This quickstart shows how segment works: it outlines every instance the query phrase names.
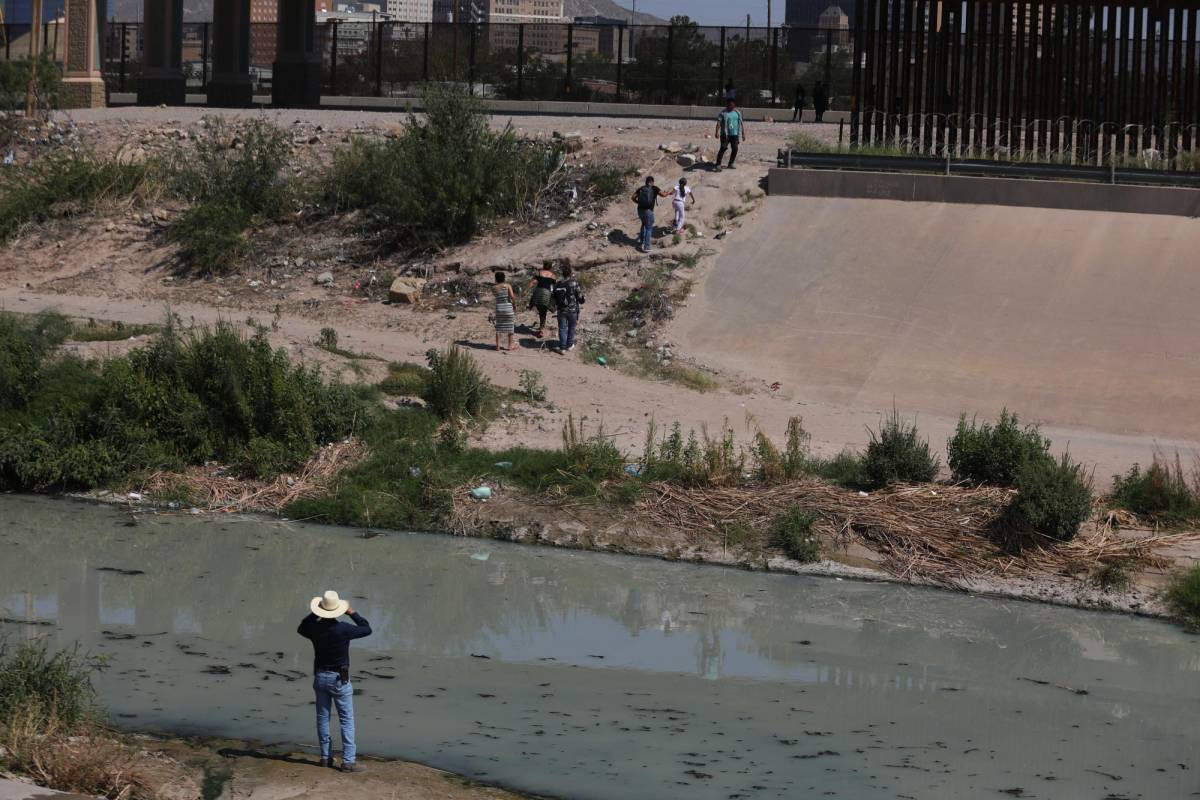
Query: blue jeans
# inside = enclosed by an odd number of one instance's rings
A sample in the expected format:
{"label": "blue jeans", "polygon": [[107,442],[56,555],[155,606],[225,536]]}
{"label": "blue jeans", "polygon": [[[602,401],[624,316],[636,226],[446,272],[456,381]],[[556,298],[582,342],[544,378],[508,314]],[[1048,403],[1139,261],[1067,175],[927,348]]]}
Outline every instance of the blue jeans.
{"label": "blue jeans", "polygon": [[640,234],[641,245],[643,249],[650,249],[652,241],[653,232],[655,223],[654,209],[639,209],[638,213],[642,224]]}
{"label": "blue jeans", "polygon": [[575,342],[576,331],[578,319],[578,311],[573,313],[564,311],[558,312],[558,333],[560,350],[564,351]]}
{"label": "blue jeans", "polygon": [[338,674],[333,672],[320,672],[315,675],[313,686],[316,697],[316,710],[317,732],[322,760],[332,758],[330,727],[330,711],[331,703],[336,706],[341,732],[343,764],[353,764],[356,758],[355,731],[353,712],[353,690],[350,682],[338,683]]}

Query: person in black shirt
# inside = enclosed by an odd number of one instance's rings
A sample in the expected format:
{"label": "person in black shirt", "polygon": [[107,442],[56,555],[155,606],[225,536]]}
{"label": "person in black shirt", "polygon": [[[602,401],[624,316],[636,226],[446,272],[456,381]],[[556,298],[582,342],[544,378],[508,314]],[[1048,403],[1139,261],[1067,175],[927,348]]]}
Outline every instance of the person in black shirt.
{"label": "person in black shirt", "polygon": [[562,279],[557,282],[552,293],[558,319],[559,343],[559,355],[574,349],[577,325],[581,307],[586,302],[583,288],[573,276],[572,268],[568,265],[562,265]]}
{"label": "person in black shirt", "polygon": [[[335,704],[340,724],[342,745],[342,772],[357,772],[355,733],[352,696],[353,690],[349,675],[349,645],[352,640],[369,636],[372,632],[369,623],[333,591],[326,591],[322,597],[313,598],[310,605],[311,613],[303,619],[296,632],[312,642],[314,653],[314,689],[316,696],[317,733],[320,746],[322,766],[333,767],[330,730],[330,706]],[[342,614],[349,615],[354,624],[337,621]]]}

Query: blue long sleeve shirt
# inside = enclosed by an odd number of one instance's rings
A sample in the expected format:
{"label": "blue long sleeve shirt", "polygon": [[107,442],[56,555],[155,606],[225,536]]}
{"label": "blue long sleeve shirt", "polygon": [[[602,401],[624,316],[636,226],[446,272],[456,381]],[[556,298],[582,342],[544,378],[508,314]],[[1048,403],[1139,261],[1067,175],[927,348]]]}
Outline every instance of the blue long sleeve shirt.
{"label": "blue long sleeve shirt", "polygon": [[317,617],[315,614],[310,614],[303,619],[297,630],[300,635],[311,640],[314,650],[314,672],[338,672],[341,667],[349,667],[349,644],[352,640],[369,636],[372,632],[368,621],[356,612],[350,615],[355,624]]}

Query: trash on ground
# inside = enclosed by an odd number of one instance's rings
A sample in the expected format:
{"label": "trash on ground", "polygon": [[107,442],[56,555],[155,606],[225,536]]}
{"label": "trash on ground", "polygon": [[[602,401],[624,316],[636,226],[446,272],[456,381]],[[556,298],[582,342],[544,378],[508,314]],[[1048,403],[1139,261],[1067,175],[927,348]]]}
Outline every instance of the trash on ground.
{"label": "trash on ground", "polygon": [[491,499],[492,495],[492,488],[485,486],[481,486],[471,490],[471,495],[474,499],[481,500]]}

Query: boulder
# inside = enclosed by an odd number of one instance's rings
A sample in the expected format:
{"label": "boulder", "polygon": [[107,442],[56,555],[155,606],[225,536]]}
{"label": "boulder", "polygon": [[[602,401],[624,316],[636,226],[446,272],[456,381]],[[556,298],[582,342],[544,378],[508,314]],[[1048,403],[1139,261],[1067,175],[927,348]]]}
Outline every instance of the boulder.
{"label": "boulder", "polygon": [[406,277],[399,277],[394,280],[389,288],[389,301],[393,303],[417,304],[426,283],[425,279]]}
{"label": "boulder", "polygon": [[334,279],[332,272],[327,271],[319,274],[315,280],[315,283],[320,285],[327,286],[332,284]]}

